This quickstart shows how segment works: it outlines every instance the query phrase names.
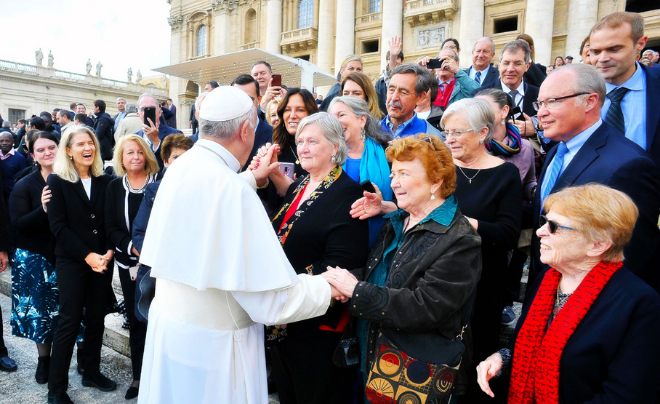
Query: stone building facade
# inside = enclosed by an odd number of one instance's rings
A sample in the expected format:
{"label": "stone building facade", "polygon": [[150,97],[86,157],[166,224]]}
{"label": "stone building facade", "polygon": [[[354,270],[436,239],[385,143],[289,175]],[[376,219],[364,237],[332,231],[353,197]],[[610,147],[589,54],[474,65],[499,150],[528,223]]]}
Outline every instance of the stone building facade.
{"label": "stone building facade", "polygon": [[123,96],[128,102],[136,103],[139,96],[143,93],[151,93],[159,100],[166,100],[168,96],[168,80],[163,80],[161,76],[157,78],[145,78],[139,83],[119,81],[91,75],[63,71],[39,65],[31,65],[4,60],[0,60],[0,115],[14,124],[19,119],[27,119],[44,111],[52,112],[54,108],[68,109],[71,102],[84,103],[88,112],[93,111],[93,102],[98,99],[105,100],[107,107],[106,112],[112,116],[117,113],[116,106],[116,99]]}
{"label": "stone building facade", "polygon": [[[171,64],[257,47],[269,51],[308,60],[334,75],[346,55],[353,53],[361,55],[365,64],[365,72],[375,79],[384,66],[389,37],[401,34],[406,61],[414,61],[420,56],[435,55],[444,39],[450,37],[457,38],[461,45],[461,65],[467,68],[471,63],[472,44],[483,35],[493,37],[499,53],[502,45],[522,33],[530,34],[535,40],[535,61],[547,65],[557,56],[573,55],[579,62],[579,46],[591,28],[601,17],[616,11],[641,12],[646,21],[646,33],[650,39],[649,46],[660,48],[660,9],[657,0],[167,0],[171,5]],[[190,102],[189,86],[186,80],[172,80],[170,96]]]}

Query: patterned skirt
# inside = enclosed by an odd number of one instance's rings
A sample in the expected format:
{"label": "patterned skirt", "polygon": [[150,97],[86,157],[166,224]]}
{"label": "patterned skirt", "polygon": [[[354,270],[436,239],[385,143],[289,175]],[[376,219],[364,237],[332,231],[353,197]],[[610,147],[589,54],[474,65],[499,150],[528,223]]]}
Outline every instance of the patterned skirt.
{"label": "patterned skirt", "polygon": [[[11,317],[12,335],[27,338],[37,343],[52,343],[57,326],[59,308],[58,291],[55,267],[41,255],[17,248],[14,254],[12,268],[12,310]],[[77,339],[78,343],[83,340],[84,326],[82,325]]]}

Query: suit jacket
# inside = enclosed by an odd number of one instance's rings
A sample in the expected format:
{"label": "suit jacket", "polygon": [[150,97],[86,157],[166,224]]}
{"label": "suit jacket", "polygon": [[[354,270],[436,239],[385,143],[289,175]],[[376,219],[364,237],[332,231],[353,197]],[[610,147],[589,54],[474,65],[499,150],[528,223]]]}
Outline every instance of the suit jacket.
{"label": "suit jacket", "polygon": [[[539,88],[528,83],[523,80],[524,84],[524,91],[525,93],[521,107],[522,111],[529,116],[535,116],[537,113],[535,109],[533,108],[532,103],[538,100]],[[488,86],[483,86],[480,88],[491,88],[502,89],[502,85],[499,76],[496,81]],[[478,91],[478,89],[472,93],[473,97]]]}
{"label": "suit jacket", "polygon": [[523,77],[524,81],[529,84],[535,86],[540,87],[540,86],[547,76],[546,71],[546,67],[540,64],[532,62],[528,70]]}
{"label": "suit jacket", "polygon": [[[488,71],[485,79],[481,85],[480,87],[483,88],[490,88],[490,87],[493,83],[499,79],[499,69],[491,65],[489,65]],[[464,70],[468,76],[471,74],[471,70],[473,69],[473,65],[468,68]]]}
{"label": "suit jacket", "polygon": [[172,128],[176,129],[177,125],[177,119],[176,115],[177,111],[176,107],[173,103],[169,108],[169,109],[172,113],[172,114],[171,118],[168,119],[167,124],[169,126]]}
{"label": "suit jacket", "polygon": [[51,229],[56,239],[55,256],[83,262],[89,253],[93,252],[102,255],[113,248],[106,236],[104,214],[107,187],[112,177],[105,175],[97,177],[92,177],[91,198],[88,197],[80,180],[75,183],[72,183],[62,179],[55,174],[50,174],[47,182],[52,194],[51,200],[48,204],[48,217]]}
{"label": "suit jacket", "polygon": [[[559,377],[559,402],[563,404],[604,403],[619,403],[623,404],[654,403],[660,371],[657,363],[660,358],[660,346],[657,342],[660,335],[660,299],[657,294],[623,267],[613,274],[566,343],[561,355]],[[541,283],[538,278],[530,289],[514,334],[507,345],[515,356],[514,347],[520,328],[526,319],[528,311]]]}
{"label": "suit jacket", "polygon": [[[158,128],[159,130],[159,135],[160,143],[157,149],[154,153],[159,165],[159,168],[162,170],[164,166],[161,155],[161,149],[164,138],[172,134],[183,134],[180,130],[175,129],[161,123]],[[144,136],[143,129],[135,133],[143,138]]]}
{"label": "suit jacket", "polygon": [[647,152],[651,157],[660,172],[660,115],[658,112],[658,105],[660,105],[660,69],[653,67],[650,68],[640,64],[646,75],[647,91],[646,118],[646,127]]}
{"label": "suit jacket", "polygon": [[265,120],[260,119],[255,134],[254,144],[252,150],[248,159],[242,170],[246,170],[252,160],[252,158],[256,155],[259,148],[267,143],[272,143],[272,134],[273,130],[272,126],[268,124]]}
{"label": "suit jacket", "polygon": [[[597,183],[605,185],[626,193],[635,203],[639,211],[639,216],[630,243],[624,252],[625,258],[624,265],[654,288],[660,291],[660,278],[658,268],[658,261],[660,245],[660,233],[657,224],[660,201],[658,197],[660,190],[655,164],[637,144],[617,133],[604,122],[583,145],[552,188],[551,193],[557,192],[565,187]],[[536,230],[541,209],[540,190],[549,165],[558,149],[556,145],[548,154],[538,182],[539,188],[535,195],[533,211],[533,222]],[[532,242],[532,269],[530,279],[534,278],[547,267],[540,262],[540,242],[534,231]]]}

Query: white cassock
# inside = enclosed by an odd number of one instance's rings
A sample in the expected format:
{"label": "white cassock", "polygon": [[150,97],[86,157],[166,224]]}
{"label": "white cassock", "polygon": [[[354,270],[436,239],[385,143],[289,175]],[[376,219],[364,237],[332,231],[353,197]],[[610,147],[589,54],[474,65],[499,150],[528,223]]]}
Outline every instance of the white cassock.
{"label": "white cassock", "polygon": [[237,174],[240,164],[229,151],[217,143],[201,138],[192,149],[180,157],[168,170],[159,189],[151,214],[140,259],[142,263],[152,267],[152,276],[157,277],[156,294],[150,309],[138,403],[176,404],[201,403],[261,404],[268,403],[264,345],[264,324],[284,324],[323,315],[331,302],[331,288],[321,276],[296,275],[285,255],[259,199],[251,186]]}

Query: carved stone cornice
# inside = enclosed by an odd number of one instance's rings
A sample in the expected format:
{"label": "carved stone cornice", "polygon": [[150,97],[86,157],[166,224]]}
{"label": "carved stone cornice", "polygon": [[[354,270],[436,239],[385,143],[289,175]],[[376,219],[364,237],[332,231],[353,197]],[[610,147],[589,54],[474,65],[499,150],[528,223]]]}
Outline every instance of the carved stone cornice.
{"label": "carved stone cornice", "polygon": [[238,6],[239,2],[239,0],[212,0],[211,3],[212,10],[217,13],[217,12],[228,11],[233,11]]}
{"label": "carved stone cornice", "polygon": [[180,29],[183,23],[184,19],[182,15],[175,15],[177,16],[172,16],[168,18],[168,22],[171,27],[172,30],[176,30]]}

